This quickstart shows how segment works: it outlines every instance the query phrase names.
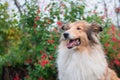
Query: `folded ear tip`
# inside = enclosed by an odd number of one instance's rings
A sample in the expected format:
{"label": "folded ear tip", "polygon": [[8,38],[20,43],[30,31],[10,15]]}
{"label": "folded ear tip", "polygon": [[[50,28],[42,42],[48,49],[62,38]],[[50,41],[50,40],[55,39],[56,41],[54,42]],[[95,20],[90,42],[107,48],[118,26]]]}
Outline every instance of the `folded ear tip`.
{"label": "folded ear tip", "polygon": [[103,29],[98,23],[94,22],[92,22],[91,26],[92,24],[92,28],[96,29],[95,32],[97,30],[98,33],[102,31],[103,31]]}
{"label": "folded ear tip", "polygon": [[61,27],[62,30],[68,30],[70,28],[69,25],[70,24],[63,24]]}

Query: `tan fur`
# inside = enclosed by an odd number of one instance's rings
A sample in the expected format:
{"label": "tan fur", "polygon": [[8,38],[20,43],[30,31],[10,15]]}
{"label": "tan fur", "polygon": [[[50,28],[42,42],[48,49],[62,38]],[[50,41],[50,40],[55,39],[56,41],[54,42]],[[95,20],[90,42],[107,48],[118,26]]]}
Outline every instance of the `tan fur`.
{"label": "tan fur", "polygon": [[[87,22],[81,21],[80,23],[79,21],[69,24],[70,29],[68,30],[67,30],[70,34],[74,34],[74,38],[77,38],[80,37],[82,42],[81,46],[78,47],[81,47],[82,46],[83,47],[83,46],[87,46],[88,44],[87,36],[86,34],[85,31],[89,25],[90,26],[90,24],[88,24]],[[77,31],[76,28],[81,28],[81,30]],[[73,25],[74,27],[72,27]],[[80,33],[80,34],[79,33]],[[78,35],[79,34],[79,35]]]}
{"label": "tan fur", "polygon": [[108,68],[106,70],[105,77],[104,75],[103,79],[100,80],[120,80],[117,76],[116,74],[112,69]]}
{"label": "tan fur", "polygon": [[[79,54],[84,53],[88,53],[90,54],[87,54],[91,56],[95,48],[96,51],[99,51],[101,58],[103,58],[102,60],[105,65],[106,65],[105,68],[107,68],[103,71],[104,73],[102,75],[100,80],[120,80],[117,76],[115,72],[111,69],[108,66],[106,59],[104,57],[105,54],[104,53],[102,47],[99,41],[99,37],[98,32],[99,34],[99,28],[97,24],[95,27],[95,24],[91,26],[91,24],[85,21],[77,21],[73,23],[68,24],[70,25],[66,27],[65,25],[66,30],[65,28],[66,31],[64,32],[69,32],[70,35],[71,33],[71,38],[80,38],[81,42],[81,43],[78,47],[77,45],[74,49],[73,48],[74,52],[78,52],[79,50]],[[62,53],[65,55],[70,54],[68,53],[69,51],[68,49],[66,47],[67,40],[64,40],[63,37],[63,35],[61,39],[61,44],[60,44],[58,52],[60,52],[60,54],[58,56],[58,62],[57,60],[58,68],[58,72],[61,72],[62,68],[60,70],[60,66],[62,66],[60,60],[61,62],[62,57],[61,56]],[[92,39],[90,43],[90,39],[89,41],[87,34],[85,33],[89,30],[93,31],[91,33],[91,35],[93,39],[93,42]],[[67,52],[66,54],[62,52],[61,53],[61,50],[65,50]],[[63,78],[59,78],[60,80],[66,80],[66,78],[64,79],[64,76]],[[96,56],[93,55],[92,58],[95,58],[96,61]],[[67,59],[69,57],[69,55],[66,59],[65,61],[69,59]],[[77,30],[77,28],[80,28],[80,30]],[[72,52],[72,50],[70,51],[71,52]],[[102,54],[103,52],[103,55],[100,54]],[[91,79],[86,79],[89,80]],[[62,73],[58,73],[60,74]],[[93,44],[94,43],[96,44]]]}

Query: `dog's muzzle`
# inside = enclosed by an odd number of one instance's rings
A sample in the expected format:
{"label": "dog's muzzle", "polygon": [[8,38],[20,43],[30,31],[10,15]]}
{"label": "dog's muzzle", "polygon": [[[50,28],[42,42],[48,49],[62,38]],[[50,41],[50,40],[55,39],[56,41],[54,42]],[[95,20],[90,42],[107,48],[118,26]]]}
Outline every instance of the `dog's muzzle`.
{"label": "dog's muzzle", "polygon": [[79,46],[81,42],[80,39],[81,38],[77,38],[73,39],[71,38],[69,33],[65,32],[64,34],[63,32],[63,36],[66,41],[67,41],[66,45],[68,49],[70,49],[76,46]]}

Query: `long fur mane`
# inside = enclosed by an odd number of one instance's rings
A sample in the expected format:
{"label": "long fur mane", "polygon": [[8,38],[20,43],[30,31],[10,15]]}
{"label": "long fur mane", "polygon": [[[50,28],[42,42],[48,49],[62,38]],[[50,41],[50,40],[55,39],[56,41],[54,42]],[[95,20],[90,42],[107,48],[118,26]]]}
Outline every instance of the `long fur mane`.
{"label": "long fur mane", "polygon": [[[57,64],[58,70],[58,74],[59,80],[115,80],[119,80],[116,75],[112,70],[108,68],[108,66],[105,56],[104,51],[99,41],[99,39],[96,34],[98,34],[96,33],[94,34],[89,34],[93,39],[91,40],[96,40],[94,41],[98,43],[92,44],[87,44],[90,46],[81,46],[77,48],[69,49],[66,47],[66,42],[65,40],[61,40],[60,44],[58,48]],[[87,23],[81,22],[81,26],[82,25]],[[88,41],[89,40],[87,36],[87,38],[86,41]],[[76,32],[71,32],[72,34]],[[81,35],[83,39],[84,36]],[[77,24],[80,24],[78,21]],[[76,25],[75,23],[74,25]],[[85,34],[87,35],[87,33]],[[113,78],[114,75],[114,79]]]}

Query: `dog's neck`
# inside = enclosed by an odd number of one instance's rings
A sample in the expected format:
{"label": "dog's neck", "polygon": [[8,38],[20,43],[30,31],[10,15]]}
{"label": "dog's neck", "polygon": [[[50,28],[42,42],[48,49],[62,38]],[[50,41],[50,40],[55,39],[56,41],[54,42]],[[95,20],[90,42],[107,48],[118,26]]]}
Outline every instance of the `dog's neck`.
{"label": "dog's neck", "polygon": [[[58,64],[59,62],[58,66],[61,72],[61,76],[65,76],[62,78],[66,78],[64,79],[60,79],[63,80],[98,80],[104,75],[106,67],[107,67],[107,64],[104,53],[101,46],[100,45],[96,45],[85,49],[80,51],[78,50],[72,49],[68,49],[64,46],[62,46],[62,43],[59,47],[58,53],[59,51],[58,60]],[[75,78],[77,77],[78,79]],[[77,76],[78,75],[80,76]]]}

